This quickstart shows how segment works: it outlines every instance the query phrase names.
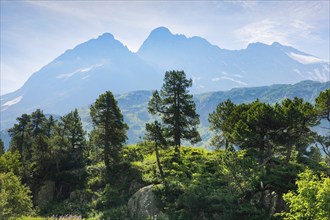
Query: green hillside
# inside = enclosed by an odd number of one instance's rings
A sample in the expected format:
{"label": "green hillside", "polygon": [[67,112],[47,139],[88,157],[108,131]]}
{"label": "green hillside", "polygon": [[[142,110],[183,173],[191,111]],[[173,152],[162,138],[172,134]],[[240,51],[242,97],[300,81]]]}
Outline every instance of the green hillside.
{"label": "green hillside", "polygon": [[[236,104],[245,103],[249,103],[257,99],[258,99],[262,102],[273,104],[281,101],[286,98],[292,98],[297,97],[302,98],[306,101],[313,103],[318,94],[330,87],[330,82],[323,83],[312,81],[303,81],[299,83],[291,85],[276,85],[260,87],[242,88],[238,88],[227,91],[222,91],[199,94],[194,94],[194,100],[196,104],[197,112],[200,116],[201,125],[199,127],[199,131],[203,140],[196,146],[209,148],[209,140],[212,135],[209,130],[208,115],[213,112],[218,104],[228,99],[229,99]],[[123,114],[126,122],[129,126],[128,135],[128,144],[134,144],[140,141],[144,135],[145,129],[145,123],[152,119],[147,110],[147,105],[153,91],[136,91],[115,96]],[[84,108],[78,109],[83,121],[84,128],[89,131],[91,130],[91,125],[89,117],[89,105]]]}
{"label": "green hillside", "polygon": [[[200,116],[201,125],[199,127],[199,131],[203,140],[197,145],[208,148],[209,146],[208,140],[209,141],[211,134],[208,128],[208,115],[213,112],[218,104],[228,99],[237,104],[244,103],[249,103],[257,99],[263,102],[274,104],[274,103],[279,102],[286,98],[292,98],[297,97],[302,98],[306,101],[313,103],[318,94],[330,87],[330,82],[323,83],[312,81],[303,81],[299,83],[291,85],[276,85],[259,87],[243,88],[238,88],[227,91],[212,92],[194,95],[194,100],[196,104],[197,112]],[[153,91],[135,91],[133,92],[117,95],[116,98],[123,114],[126,122],[129,126],[128,135],[128,144],[133,144],[139,142],[143,136],[145,131],[145,123],[152,119],[147,110],[147,105]],[[89,106],[87,106],[78,110],[83,120],[84,129],[88,131],[92,129],[89,117]],[[5,146],[8,146],[10,139],[6,131],[1,131],[1,139],[5,142]]]}

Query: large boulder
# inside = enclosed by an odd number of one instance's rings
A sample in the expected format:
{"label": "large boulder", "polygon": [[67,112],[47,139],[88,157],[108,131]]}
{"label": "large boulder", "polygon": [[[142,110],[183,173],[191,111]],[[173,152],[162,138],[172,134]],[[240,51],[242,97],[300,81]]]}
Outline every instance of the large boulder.
{"label": "large boulder", "polygon": [[140,189],[129,199],[128,204],[128,210],[130,218],[135,220],[156,219],[157,219],[157,216],[163,216],[163,214],[160,208],[160,203],[156,196],[155,195],[152,190],[153,185],[149,185]]}

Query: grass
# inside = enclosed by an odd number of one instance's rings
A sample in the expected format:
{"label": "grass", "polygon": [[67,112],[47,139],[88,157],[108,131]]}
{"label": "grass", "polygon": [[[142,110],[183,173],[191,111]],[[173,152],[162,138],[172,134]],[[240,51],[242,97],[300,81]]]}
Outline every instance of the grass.
{"label": "grass", "polygon": [[82,217],[81,216],[67,215],[66,216],[56,217],[35,217],[27,216],[18,218],[15,220],[82,220]]}

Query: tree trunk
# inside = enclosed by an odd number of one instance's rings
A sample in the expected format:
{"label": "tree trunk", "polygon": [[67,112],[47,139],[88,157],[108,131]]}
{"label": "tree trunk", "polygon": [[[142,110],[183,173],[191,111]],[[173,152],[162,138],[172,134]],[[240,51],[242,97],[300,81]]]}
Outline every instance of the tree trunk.
{"label": "tree trunk", "polygon": [[285,164],[287,165],[289,162],[291,158],[292,146],[293,145],[289,145],[287,148],[286,157],[284,163]]}
{"label": "tree trunk", "polygon": [[108,146],[105,146],[104,151],[104,161],[107,171],[110,167],[110,161],[109,157],[110,151]]}
{"label": "tree trunk", "polygon": [[56,159],[56,170],[58,174],[60,173],[59,164],[59,159]]}
{"label": "tree trunk", "polygon": [[165,178],[162,167],[160,161],[158,148],[158,144],[155,144],[155,149],[157,162],[158,168],[160,172],[161,178],[163,182],[164,184],[165,182]]}
{"label": "tree trunk", "polygon": [[174,95],[175,102],[174,117],[175,123],[174,121],[175,127],[174,126],[175,135],[174,133],[175,150],[175,154],[177,158],[180,158],[180,149],[179,149],[181,145],[181,138],[180,121],[180,98],[176,91]]}

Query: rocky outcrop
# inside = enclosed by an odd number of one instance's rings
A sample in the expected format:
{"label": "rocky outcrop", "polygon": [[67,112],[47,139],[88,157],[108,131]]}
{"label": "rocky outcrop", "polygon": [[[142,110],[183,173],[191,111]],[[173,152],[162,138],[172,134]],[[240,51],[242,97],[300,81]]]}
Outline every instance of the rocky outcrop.
{"label": "rocky outcrop", "polygon": [[149,185],[149,186],[144,187],[139,190],[129,199],[128,203],[128,207],[129,217],[132,219],[136,220],[153,219],[159,219],[158,216],[162,216],[164,215],[161,210],[159,201],[155,195],[152,190],[153,185]]}

